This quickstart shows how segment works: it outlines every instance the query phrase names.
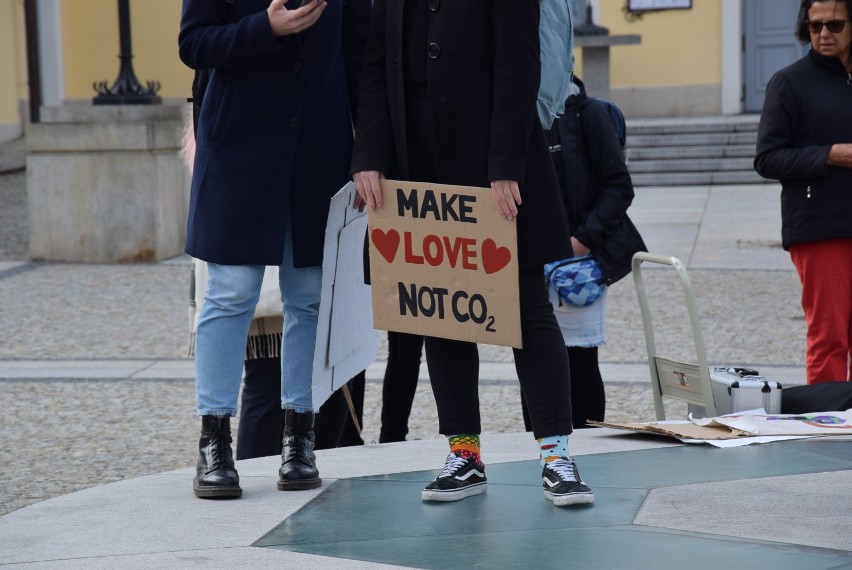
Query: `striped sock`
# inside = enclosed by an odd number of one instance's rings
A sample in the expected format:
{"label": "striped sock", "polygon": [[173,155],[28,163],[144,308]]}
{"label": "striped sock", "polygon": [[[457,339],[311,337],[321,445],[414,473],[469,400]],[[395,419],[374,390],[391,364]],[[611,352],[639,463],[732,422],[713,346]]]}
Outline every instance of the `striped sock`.
{"label": "striped sock", "polygon": [[482,464],[480,453],[480,438],[479,434],[457,434],[448,436],[448,440],[451,453],[456,453],[465,460],[473,456],[478,464]]}
{"label": "striped sock", "polygon": [[548,462],[552,461],[561,457],[569,458],[568,445],[568,435],[558,435],[536,439],[540,447],[540,461],[542,468]]}

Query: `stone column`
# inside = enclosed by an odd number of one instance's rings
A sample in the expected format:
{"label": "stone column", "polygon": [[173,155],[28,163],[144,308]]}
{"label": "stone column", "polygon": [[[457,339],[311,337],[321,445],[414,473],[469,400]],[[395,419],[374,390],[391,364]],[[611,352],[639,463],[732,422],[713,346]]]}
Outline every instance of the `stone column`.
{"label": "stone column", "polygon": [[610,80],[610,48],[614,46],[639,44],[642,36],[630,34],[623,35],[600,35],[574,36],[574,46],[581,48],[583,57],[582,66],[582,73],[578,75],[583,80],[588,95],[605,99],[611,99]]}
{"label": "stone column", "polygon": [[176,106],[111,106],[68,105],[42,108],[41,123],[29,125],[27,133],[27,189],[29,205],[30,257],[34,260],[110,263],[159,261],[182,253],[184,247],[190,177],[178,155],[183,127],[183,108]]}

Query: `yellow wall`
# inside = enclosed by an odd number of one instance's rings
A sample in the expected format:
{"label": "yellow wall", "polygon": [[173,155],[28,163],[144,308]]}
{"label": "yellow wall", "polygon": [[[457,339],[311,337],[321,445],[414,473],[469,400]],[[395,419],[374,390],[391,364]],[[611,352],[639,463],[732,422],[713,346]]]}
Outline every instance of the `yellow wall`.
{"label": "yellow wall", "polygon": [[[61,0],[62,30],[64,47],[65,97],[69,99],[89,99],[96,94],[91,86],[95,82],[106,81],[111,86],[117,77],[119,66],[119,47],[117,1],[113,0]],[[150,80],[160,81],[162,86],[158,94],[165,98],[185,98],[189,95],[192,73],[180,61],[177,54],[177,39],[181,9],[181,0],[145,0],[131,2],[131,31],[133,55],[133,68],[139,81],[144,85]]]}
{"label": "yellow wall", "polygon": [[[622,11],[626,0],[599,0],[600,13],[596,20],[613,34],[640,34],[641,45],[613,47],[611,53],[611,81],[613,87],[687,86],[721,83],[721,2],[717,0],[694,0],[692,9],[646,13],[641,21],[627,22]],[[119,70],[117,7],[116,0],[60,0],[63,41],[64,95],[65,99],[90,100],[95,94],[91,84],[102,81],[113,85]],[[189,94],[192,74],[177,58],[177,38],[182,0],[135,0],[130,2],[135,73],[140,81],[157,80],[163,84],[159,94],[166,99],[181,100]],[[0,92],[0,124],[16,124],[19,120],[19,102],[28,98],[23,6],[21,0],[0,0]],[[577,48],[578,70],[582,73],[582,50]]]}
{"label": "yellow wall", "polygon": [[19,101],[27,96],[21,92],[21,83],[25,81],[25,59],[23,71],[20,69],[23,44],[23,12],[20,3],[15,0],[0,0],[0,78],[0,124],[11,125],[20,123],[19,106]]}
{"label": "yellow wall", "polygon": [[[642,20],[628,22],[623,11],[625,0],[599,0],[600,14],[597,23],[608,28],[611,34],[641,34],[641,45],[618,46],[611,48],[611,82],[613,87],[628,87],[719,84],[721,79],[721,0],[692,0],[693,7],[688,10],[670,10],[645,13]],[[578,49],[576,53],[578,64],[582,60]]]}

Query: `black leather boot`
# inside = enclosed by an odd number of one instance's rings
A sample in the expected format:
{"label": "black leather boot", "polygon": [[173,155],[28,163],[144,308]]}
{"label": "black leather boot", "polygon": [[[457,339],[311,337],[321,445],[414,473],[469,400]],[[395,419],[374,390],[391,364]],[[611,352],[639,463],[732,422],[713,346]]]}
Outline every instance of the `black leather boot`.
{"label": "black leather boot", "polygon": [[202,429],[199,444],[199,456],[196,476],[193,481],[194,493],[201,498],[236,498],[242,496],[242,490],[239,484],[239,477],[234,464],[231,446],[230,416],[202,416]]}
{"label": "black leather boot", "polygon": [[299,413],[289,409],[285,411],[285,424],[283,440],[282,463],[279,473],[278,490],[302,490],[320,487],[322,482],[316,467],[314,448],[315,439],[314,432],[314,413]]}

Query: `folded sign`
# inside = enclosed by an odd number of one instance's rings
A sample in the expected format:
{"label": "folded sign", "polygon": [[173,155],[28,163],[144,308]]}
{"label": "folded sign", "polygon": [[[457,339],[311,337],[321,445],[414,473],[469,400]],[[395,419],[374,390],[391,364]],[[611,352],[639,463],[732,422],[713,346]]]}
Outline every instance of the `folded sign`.
{"label": "folded sign", "polygon": [[515,221],[508,221],[496,212],[489,189],[438,184],[382,180],[384,206],[369,214],[370,265],[374,324],[375,328],[481,343],[521,347],[516,231]]}

